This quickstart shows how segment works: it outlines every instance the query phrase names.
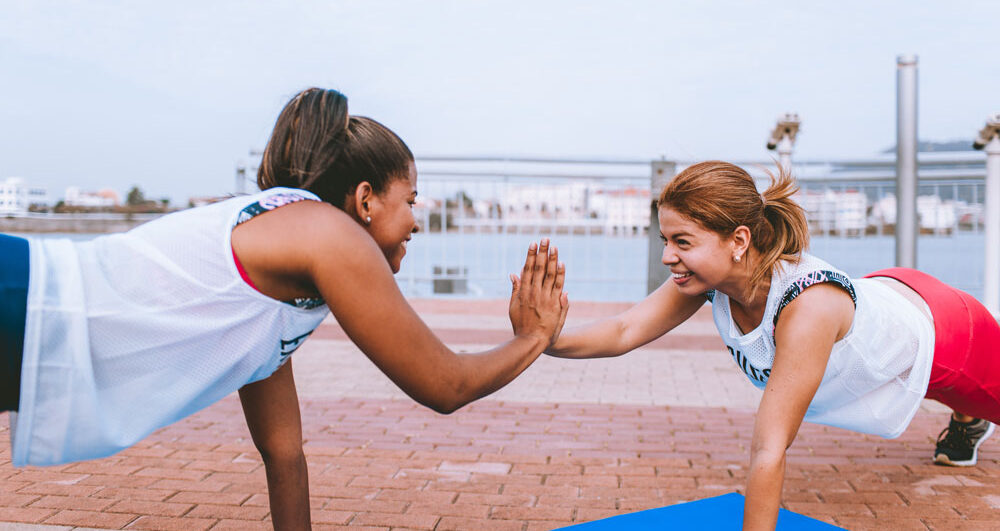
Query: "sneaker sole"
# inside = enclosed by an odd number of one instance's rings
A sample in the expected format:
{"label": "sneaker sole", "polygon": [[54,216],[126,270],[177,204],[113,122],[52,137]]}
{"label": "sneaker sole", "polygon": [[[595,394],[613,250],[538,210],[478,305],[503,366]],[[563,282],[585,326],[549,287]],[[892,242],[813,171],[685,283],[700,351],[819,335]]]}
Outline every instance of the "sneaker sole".
{"label": "sneaker sole", "polygon": [[985,434],[977,442],[973,449],[972,458],[965,461],[951,461],[946,454],[939,454],[935,456],[933,463],[948,466],[965,467],[977,465],[978,452],[979,446],[993,434],[995,427],[995,425],[991,422]]}

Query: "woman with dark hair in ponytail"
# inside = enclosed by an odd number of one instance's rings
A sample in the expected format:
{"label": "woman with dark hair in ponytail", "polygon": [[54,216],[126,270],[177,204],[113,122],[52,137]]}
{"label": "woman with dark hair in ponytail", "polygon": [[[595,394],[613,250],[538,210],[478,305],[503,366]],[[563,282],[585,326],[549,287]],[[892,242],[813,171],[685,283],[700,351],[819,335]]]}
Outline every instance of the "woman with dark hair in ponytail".
{"label": "woman with dark hair in ponytail", "polygon": [[444,414],[504,387],[536,359],[562,326],[568,304],[562,291],[565,270],[547,240],[530,247],[520,278],[514,276],[509,312],[514,332],[509,341],[484,353],[458,354],[446,347],[419,318],[401,294],[394,279],[416,226],[412,208],[418,190],[413,154],[393,132],[373,120],[348,114],[346,98],[337,91],[312,88],[299,93],[282,110],[264,154],[257,181],[263,191],[164,216],[126,233],[102,236],[85,242],[0,236],[0,411],[12,411],[12,459],[14,466],[59,464],[110,455],[238,390],[249,430],[265,464],[272,520],[275,529],[309,529],[310,523],[308,486],[299,407],[290,363],[291,355],[330,312],[362,352],[411,398]]}
{"label": "woman with dark hair in ponytail", "polygon": [[617,316],[584,327],[563,332],[546,352],[561,358],[588,358],[618,356],[656,339],[692,316],[706,301],[710,300],[717,329],[738,367],[763,394],[754,427],[743,529],[773,529],[776,524],[785,468],[785,455],[803,420],[894,438],[905,430],[925,397],[935,399],[955,409],[949,426],[940,434],[933,461],[944,465],[969,466],[976,464],[978,447],[993,432],[993,424],[1000,421],[1000,328],[987,310],[972,297],[916,270],[897,268],[878,271],[854,280],[824,261],[804,252],[809,234],[803,209],[790,197],[797,191],[793,180],[783,170],[762,195],[749,174],[733,164],[711,160],[686,168],[665,187],[658,200],[659,230],[664,243],[662,262],[671,269],[672,278],[634,307]]}

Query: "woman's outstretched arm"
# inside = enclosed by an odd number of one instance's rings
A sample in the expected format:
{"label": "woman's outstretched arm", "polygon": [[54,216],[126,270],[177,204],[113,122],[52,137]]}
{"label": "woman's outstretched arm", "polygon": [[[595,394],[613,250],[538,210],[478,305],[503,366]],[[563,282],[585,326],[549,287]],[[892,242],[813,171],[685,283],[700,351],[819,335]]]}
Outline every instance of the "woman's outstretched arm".
{"label": "woman's outstretched arm", "polygon": [[234,247],[258,288],[272,297],[286,299],[283,295],[302,296],[310,291],[322,296],[344,331],[374,364],[415,401],[446,414],[503,387],[529,366],[548,345],[557,330],[562,309],[564,271],[557,267],[558,257],[538,248],[527,252],[520,289],[513,294],[512,315],[516,320],[512,339],[492,349],[472,354],[457,354],[442,343],[412,309],[400,291],[385,256],[365,230],[345,213],[327,204],[305,201],[279,208],[240,226],[234,233]]}
{"label": "woman's outstretched arm", "polygon": [[240,389],[239,394],[248,427],[255,445],[261,454],[265,467],[272,523],[275,531],[297,531],[310,529],[310,511],[307,467],[303,451],[301,419],[290,359],[267,379],[247,385]]}
{"label": "woman's outstretched arm", "polygon": [[823,378],[834,343],[849,332],[854,312],[853,302],[843,290],[830,284],[818,284],[807,289],[787,306],[781,314],[774,333],[776,352],[774,362],[757,413],[751,445],[750,467],[746,495],[743,528],[747,530],[772,530],[776,526],[785,470],[786,449],[792,444],[806,412]]}
{"label": "woman's outstretched arm", "polygon": [[618,356],[631,351],[665,334],[692,316],[707,300],[702,296],[691,297],[680,293],[672,282],[668,280],[639,303],[622,313],[596,322],[562,331],[550,347],[546,350],[546,354],[557,357],[581,359]]}

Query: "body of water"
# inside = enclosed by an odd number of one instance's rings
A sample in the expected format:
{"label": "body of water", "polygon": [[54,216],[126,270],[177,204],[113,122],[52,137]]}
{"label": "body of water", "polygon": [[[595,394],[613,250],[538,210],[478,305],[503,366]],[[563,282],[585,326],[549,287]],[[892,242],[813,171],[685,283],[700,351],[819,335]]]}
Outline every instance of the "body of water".
{"label": "body of water", "polygon": [[[648,241],[644,236],[630,237],[607,235],[578,235],[417,233],[410,245],[397,280],[402,290],[409,296],[440,296],[502,298],[509,296],[510,288],[508,274],[520,272],[529,243],[548,236],[559,249],[561,260],[567,264],[566,290],[573,300],[614,301],[639,301],[646,295]],[[918,268],[978,298],[982,298],[984,258],[984,238],[982,233],[959,233],[949,236],[922,236],[917,241]],[[864,237],[822,237],[813,239],[809,251],[855,277],[894,265],[895,241],[891,236],[868,236]],[[433,282],[435,266],[445,272],[451,269],[454,273],[443,278],[458,281],[461,293],[449,294],[436,293]],[[92,239],[95,234],[21,234],[32,237],[63,237],[79,240]]]}
{"label": "body of water", "polygon": [[[538,239],[539,235],[459,234],[417,234],[408,249],[408,256],[397,279],[408,295],[433,296],[431,282],[416,280],[430,276],[434,266],[465,266],[468,271],[469,290],[473,295],[485,297],[507,297],[510,287],[507,274],[520,271],[528,244]],[[575,300],[618,301],[638,301],[646,295],[648,242],[645,237],[549,235],[560,251],[560,256],[567,266],[566,289]],[[925,236],[918,239],[918,268],[978,298],[982,296],[984,254],[982,233],[960,233],[950,236]],[[877,270],[894,266],[895,240],[890,236],[824,237],[813,239],[809,251],[856,278]]]}

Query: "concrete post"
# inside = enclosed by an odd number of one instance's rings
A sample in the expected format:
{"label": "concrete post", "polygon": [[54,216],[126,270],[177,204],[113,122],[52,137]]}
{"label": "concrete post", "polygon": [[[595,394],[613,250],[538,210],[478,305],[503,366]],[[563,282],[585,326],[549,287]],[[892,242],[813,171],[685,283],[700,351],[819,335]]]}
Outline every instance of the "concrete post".
{"label": "concrete post", "polygon": [[1000,317],[1000,134],[994,134],[984,148],[987,155],[986,166],[984,217],[985,229],[985,250],[984,291],[983,302],[985,307],[992,313],[995,318]]}
{"label": "concrete post", "polygon": [[648,237],[647,293],[652,293],[669,278],[670,274],[668,269],[662,264],[661,259],[663,251],[663,243],[660,237],[658,217],[658,211],[656,203],[660,193],[665,186],[676,174],[676,163],[672,161],[659,160],[651,162],[650,198],[650,223]]}
{"label": "concrete post", "polygon": [[897,267],[915,268],[917,264],[916,255],[918,224],[916,209],[917,185],[918,178],[917,171],[917,64],[918,60],[916,55],[902,55],[897,58],[897,152],[896,167],[897,189],[897,211],[895,233],[896,252],[895,261]]}

